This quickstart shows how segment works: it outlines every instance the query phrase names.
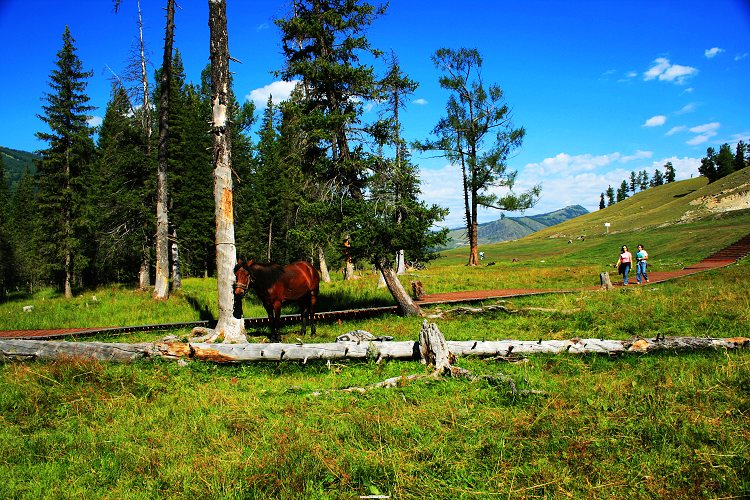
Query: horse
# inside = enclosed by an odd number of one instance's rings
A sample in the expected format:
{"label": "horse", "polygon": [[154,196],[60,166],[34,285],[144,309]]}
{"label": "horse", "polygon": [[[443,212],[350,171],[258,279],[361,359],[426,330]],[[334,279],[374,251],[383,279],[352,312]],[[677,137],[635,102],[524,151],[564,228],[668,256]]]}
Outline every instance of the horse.
{"label": "horse", "polygon": [[315,336],[316,330],[314,317],[319,289],[320,278],[318,272],[312,265],[305,261],[296,262],[283,266],[273,263],[256,263],[251,259],[246,261],[240,258],[234,269],[235,276],[234,291],[236,302],[240,301],[250,287],[262,302],[271,323],[271,333],[270,340],[278,343],[281,339],[278,331],[282,303],[289,301],[297,301],[299,306],[302,319],[301,335],[305,336],[308,315],[311,327],[311,335]]}

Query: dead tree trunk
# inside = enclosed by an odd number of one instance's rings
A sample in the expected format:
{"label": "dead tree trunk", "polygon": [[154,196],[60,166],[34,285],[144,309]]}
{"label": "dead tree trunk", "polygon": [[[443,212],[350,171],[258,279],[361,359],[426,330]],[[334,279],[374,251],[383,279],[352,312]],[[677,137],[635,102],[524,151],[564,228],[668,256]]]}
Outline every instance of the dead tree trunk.
{"label": "dead tree trunk", "polygon": [[[225,363],[243,363],[269,361],[289,361],[304,362],[318,360],[373,359],[380,360],[415,360],[421,358],[419,342],[410,341],[361,341],[309,344],[260,343],[226,344],[163,342],[131,344],[119,343],[48,341],[17,339],[0,339],[0,362],[13,361],[49,360],[79,357],[110,361],[129,361],[146,358],[189,359]],[[577,339],[544,341],[445,341],[447,351],[456,356],[494,357],[507,355],[511,351],[515,354],[577,354],[596,353],[609,355],[631,353],[643,354],[660,351],[680,352],[684,351],[750,349],[750,337],[725,338],[668,337],[661,340],[638,338],[627,340]]]}
{"label": "dead tree trunk", "polygon": [[613,284],[611,282],[610,277],[608,272],[603,272],[601,273],[600,274],[600,278],[601,288],[604,290],[610,290],[613,288]]}
{"label": "dead tree trunk", "polygon": [[170,89],[173,45],[175,4],[174,0],[168,0],[164,50],[160,90],[160,100],[157,181],[156,222],[156,268],[154,298],[159,299],[167,299],[169,294],[168,223],[167,201],[168,133]]}
{"label": "dead tree trunk", "polygon": [[380,261],[375,264],[378,270],[384,278],[387,287],[400,309],[404,316],[421,316],[422,312],[419,306],[416,305],[404,288],[395,273],[387,263]]}
{"label": "dead tree trunk", "polygon": [[170,229],[169,234],[170,232],[169,238],[171,241],[171,250],[172,272],[172,285],[173,289],[181,289],[181,277],[179,253],[179,249],[177,241],[176,229],[173,224],[169,224]]}
{"label": "dead tree trunk", "polygon": [[234,317],[234,267],[236,263],[236,252],[233,217],[234,213],[231,155],[231,136],[229,76],[229,51],[225,0],[209,0],[209,11],[212,105],[212,127],[216,234],[215,238],[218,292],[219,317],[215,332],[206,340],[222,340],[229,343],[247,343],[244,329],[244,320]]}
{"label": "dead tree trunk", "polygon": [[[140,0],[137,1],[138,12],[139,44],[142,93],[141,123],[144,136],[145,161],[148,162],[151,157],[151,138],[152,134],[151,109],[147,64],[145,53],[145,45],[143,33],[143,24]],[[143,255],[139,273],[139,289],[144,290],[150,286],[150,245],[149,230],[143,230]]]}
{"label": "dead tree trunk", "polygon": [[319,265],[321,280],[326,283],[330,283],[331,280],[324,252],[322,247],[318,247],[318,251]]}

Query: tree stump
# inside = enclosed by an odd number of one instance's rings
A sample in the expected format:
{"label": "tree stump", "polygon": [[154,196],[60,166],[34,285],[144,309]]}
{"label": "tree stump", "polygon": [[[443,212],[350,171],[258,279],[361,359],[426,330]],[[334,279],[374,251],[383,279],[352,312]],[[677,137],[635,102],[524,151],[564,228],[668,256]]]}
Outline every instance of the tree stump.
{"label": "tree stump", "polygon": [[420,331],[419,348],[422,362],[435,367],[434,374],[439,375],[452,373],[453,366],[452,365],[456,358],[448,349],[447,343],[443,335],[434,323],[429,323],[425,320]]}
{"label": "tree stump", "polygon": [[411,286],[413,294],[415,300],[419,300],[421,297],[425,295],[423,285],[420,281],[416,280],[418,281],[413,281],[411,282]]}
{"label": "tree stump", "polygon": [[603,272],[601,273],[600,274],[600,278],[601,288],[604,290],[608,291],[612,289],[613,288],[613,284],[611,282],[608,272]]}

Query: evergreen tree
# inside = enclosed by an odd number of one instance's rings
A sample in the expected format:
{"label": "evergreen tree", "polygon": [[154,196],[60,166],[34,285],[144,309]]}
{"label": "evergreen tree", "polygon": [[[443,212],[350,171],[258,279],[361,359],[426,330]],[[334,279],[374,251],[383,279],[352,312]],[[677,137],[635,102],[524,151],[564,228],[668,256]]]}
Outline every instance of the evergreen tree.
{"label": "evergreen tree", "polygon": [[10,207],[9,220],[13,222],[8,229],[14,254],[15,274],[16,283],[24,285],[26,290],[30,293],[46,278],[40,268],[39,247],[44,242],[38,241],[41,237],[39,214],[39,204],[37,200],[37,187],[34,176],[27,170],[21,177],[12,196]]}
{"label": "evergreen tree", "polygon": [[212,178],[211,139],[207,125],[211,119],[210,92],[210,67],[203,69],[200,85],[186,84],[181,54],[176,50],[172,59],[172,75],[170,80],[168,165],[169,171],[170,199],[169,207],[170,223],[178,236],[176,241],[180,249],[180,273],[185,276],[199,276],[213,273],[215,267],[214,222],[214,208],[213,185],[206,180]]}
{"label": "evergreen tree", "polygon": [[14,285],[16,280],[14,275],[15,265],[15,259],[10,237],[10,232],[11,225],[9,217],[10,215],[10,191],[6,176],[4,162],[0,156],[0,301],[4,300],[9,289]]}
{"label": "evergreen tree", "polygon": [[629,186],[630,192],[635,193],[637,189],[638,186],[636,174],[633,170],[630,174],[630,179]]}
{"label": "evergreen tree", "polygon": [[606,191],[607,203],[607,207],[612,206],[615,202],[615,191],[612,187],[611,184]]}
{"label": "evergreen tree", "polygon": [[599,208],[600,210],[605,208],[606,207],[604,193],[601,193],[600,198],[599,204]]}
{"label": "evergreen tree", "polygon": [[720,146],[719,152],[716,156],[716,171],[717,179],[722,178],[730,174],[734,171],[734,156],[728,143],[725,143]]}
{"label": "evergreen tree", "polygon": [[701,159],[701,165],[698,170],[701,175],[707,177],[709,183],[713,182],[718,179],[717,172],[716,159],[717,159],[715,151],[712,147],[707,148],[706,156]]}
{"label": "evergreen tree", "polygon": [[[294,3],[294,12],[289,18],[276,21],[282,32],[282,45],[285,57],[285,66],[278,74],[286,80],[302,78],[302,98],[296,102],[299,106],[298,125],[306,136],[305,142],[307,146],[305,173],[316,185],[315,190],[321,203],[314,210],[318,212],[327,208],[329,212],[323,217],[330,221],[342,219],[334,201],[346,197],[363,201],[370,164],[364,142],[369,139],[362,133],[368,128],[360,124],[365,102],[376,99],[378,89],[373,67],[360,61],[364,58],[380,56],[380,52],[372,48],[364,33],[376,18],[384,13],[384,8],[377,8],[363,0],[299,0]],[[345,278],[353,278],[353,265],[348,259],[345,266]],[[339,226],[339,241],[343,240],[347,229]]]}
{"label": "evergreen tree", "polygon": [[639,186],[641,191],[644,191],[649,188],[649,176],[646,170],[644,170],[639,173],[639,182],[640,186]]}
{"label": "evergreen tree", "polygon": [[152,213],[153,197],[152,163],[148,157],[143,143],[146,136],[142,132],[140,120],[131,113],[132,107],[126,92],[121,86],[114,86],[99,134],[98,145],[98,157],[94,179],[95,188],[91,197],[97,229],[97,249],[96,268],[98,281],[135,282],[139,274],[144,253],[144,245],[154,231],[154,222]]}
{"label": "evergreen tree", "polygon": [[747,165],[746,161],[747,147],[744,141],[739,141],[736,146],[735,154],[733,164],[733,170],[738,171],[746,167]]}
{"label": "evergreen tree", "polygon": [[628,186],[627,181],[623,180],[621,184],[616,193],[616,201],[618,202],[623,201],[628,198]]}
{"label": "evergreen tree", "polygon": [[664,184],[664,176],[660,170],[656,169],[652,178],[651,182],[651,186],[653,187],[660,186]]}
{"label": "evergreen tree", "polygon": [[671,183],[675,182],[676,173],[673,165],[672,162],[667,162],[664,166],[665,170],[665,174],[664,179],[666,183]]}
{"label": "evergreen tree", "polygon": [[[536,204],[542,187],[536,186],[524,193],[516,195],[512,190],[517,172],[508,169],[508,159],[521,144],[526,131],[522,128],[514,128],[511,122],[510,109],[505,101],[503,92],[499,85],[491,85],[487,90],[483,85],[481,71],[482,59],[477,49],[463,49],[455,50],[444,48],[438,50],[433,56],[433,63],[444,73],[440,78],[441,87],[451,92],[446,107],[446,116],[440,120],[432,132],[438,139],[419,144],[420,149],[440,151],[446,158],[461,165],[464,194],[465,218],[470,250],[468,265],[475,266],[479,264],[478,245],[478,206],[508,211],[524,210]],[[508,188],[508,193],[501,197],[493,192],[494,188]]]}
{"label": "evergreen tree", "polygon": [[40,243],[40,252],[50,271],[61,286],[66,297],[72,297],[72,286],[88,264],[84,249],[91,247],[87,241],[88,221],[84,220],[86,195],[86,177],[94,155],[92,132],[87,122],[89,112],[95,108],[88,105],[89,99],[86,93],[86,80],[93,74],[83,70],[82,64],[76,53],[75,43],[67,25],[63,37],[63,46],[57,55],[56,68],[50,74],[50,86],[53,92],[44,96],[43,114],[38,116],[49,128],[51,132],[38,132],[35,136],[48,143],[47,149],[41,151],[42,158],[37,165],[39,178],[39,208],[42,214],[42,230],[46,237]]}

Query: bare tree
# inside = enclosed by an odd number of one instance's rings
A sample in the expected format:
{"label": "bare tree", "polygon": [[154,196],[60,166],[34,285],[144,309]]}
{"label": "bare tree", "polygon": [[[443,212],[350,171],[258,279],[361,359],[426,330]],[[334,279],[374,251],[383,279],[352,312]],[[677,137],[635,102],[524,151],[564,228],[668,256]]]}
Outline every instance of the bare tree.
{"label": "bare tree", "polygon": [[222,339],[226,342],[236,343],[247,342],[242,318],[234,318],[234,294],[232,286],[236,261],[236,252],[233,217],[233,194],[231,154],[230,113],[230,91],[228,38],[225,0],[209,0],[210,53],[211,65],[212,124],[216,233],[216,262],[218,282],[218,295],[219,317],[215,332],[208,338],[212,340]]}
{"label": "bare tree", "polygon": [[169,294],[169,282],[168,213],[167,204],[168,200],[167,183],[168,149],[168,136],[169,106],[173,48],[175,4],[174,0],[167,0],[167,14],[165,36],[164,52],[160,85],[160,95],[158,155],[156,215],[156,269],[154,299],[167,299]]}

